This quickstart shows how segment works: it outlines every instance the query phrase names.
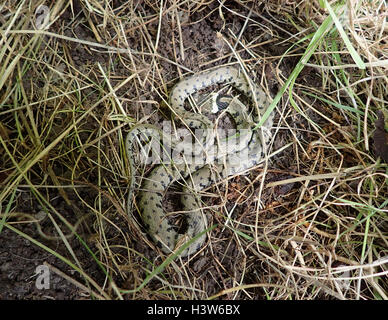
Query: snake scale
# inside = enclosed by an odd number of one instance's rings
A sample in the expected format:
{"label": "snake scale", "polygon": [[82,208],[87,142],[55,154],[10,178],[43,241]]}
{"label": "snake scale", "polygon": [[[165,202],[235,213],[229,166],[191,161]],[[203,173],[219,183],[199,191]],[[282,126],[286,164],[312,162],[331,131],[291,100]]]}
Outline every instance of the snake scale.
{"label": "snake scale", "polygon": [[[170,93],[169,102],[170,107],[175,116],[192,131],[203,133],[194,136],[196,141],[190,151],[196,161],[179,161],[179,157],[165,161],[153,168],[151,172],[143,180],[138,195],[138,206],[143,223],[151,237],[159,248],[166,254],[174,252],[179,244],[186,242],[205,230],[207,222],[204,214],[201,213],[201,205],[199,192],[220,180],[234,174],[241,173],[258,164],[264,156],[263,145],[267,145],[270,137],[269,130],[272,126],[273,120],[273,113],[268,117],[261,130],[252,130],[270,103],[265,93],[252,81],[244,76],[237,67],[225,66],[213,70],[199,73],[184,79],[177,83]],[[225,98],[226,110],[235,121],[237,131],[244,132],[221,141],[216,136],[214,123],[205,115],[186,110],[184,106],[186,100],[190,95],[210,86],[226,82],[231,84],[235,89],[249,98],[251,105],[251,112],[236,98]],[[178,233],[177,229],[168,220],[162,204],[165,193],[169,186],[177,181],[183,181],[183,187],[181,201],[187,224],[187,230],[184,235]],[[152,125],[142,124],[132,127],[127,136],[126,146],[131,172],[131,180],[128,201],[128,209],[130,213],[135,183],[133,159],[133,143],[141,136],[151,138],[160,145],[166,143],[168,137],[158,128]],[[189,245],[179,256],[183,257],[194,254],[202,246],[206,239],[204,234]],[[169,143],[174,151],[177,151],[179,143],[171,141],[171,134]],[[240,143],[236,143],[234,139],[239,139]],[[186,143],[182,149],[188,148]]]}

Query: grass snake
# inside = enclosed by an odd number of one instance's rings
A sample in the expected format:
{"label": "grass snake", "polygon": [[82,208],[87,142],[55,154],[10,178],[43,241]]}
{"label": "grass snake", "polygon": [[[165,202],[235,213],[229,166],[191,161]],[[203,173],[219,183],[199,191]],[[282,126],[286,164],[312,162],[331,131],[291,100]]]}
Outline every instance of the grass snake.
{"label": "grass snake", "polygon": [[[272,112],[260,130],[252,130],[270,103],[266,94],[254,82],[247,78],[238,68],[230,66],[223,66],[210,71],[202,72],[186,78],[177,83],[172,89],[169,99],[169,105],[175,117],[185,125],[193,136],[189,141],[181,136],[177,138],[150,124],[139,124],[131,128],[126,138],[126,147],[131,173],[128,202],[128,211],[131,211],[135,186],[133,145],[136,140],[141,143],[143,152],[146,146],[159,149],[158,154],[162,159],[143,180],[138,195],[138,206],[141,218],[148,233],[157,245],[166,254],[173,252],[177,249],[177,245],[188,241],[204,230],[207,223],[205,215],[201,212],[200,191],[210,186],[219,180],[235,174],[241,173],[257,165],[264,158],[263,145],[267,145],[270,137],[269,130],[272,126],[273,120]],[[246,96],[249,100],[251,108],[247,108],[237,97],[221,96],[217,98],[218,109],[224,109],[234,120],[236,129],[234,134],[230,135],[226,138],[219,138],[214,122],[210,120],[208,116],[185,109],[185,102],[190,95],[216,84],[228,83],[240,93]],[[168,221],[163,205],[163,201],[166,190],[176,181],[183,181],[183,186],[181,200],[187,223],[187,230],[183,235],[178,233],[177,228]],[[206,239],[205,233],[189,245],[180,255],[183,257],[194,254],[204,243]],[[207,103],[205,109],[210,107],[212,103]],[[163,159],[161,155],[169,155]]]}

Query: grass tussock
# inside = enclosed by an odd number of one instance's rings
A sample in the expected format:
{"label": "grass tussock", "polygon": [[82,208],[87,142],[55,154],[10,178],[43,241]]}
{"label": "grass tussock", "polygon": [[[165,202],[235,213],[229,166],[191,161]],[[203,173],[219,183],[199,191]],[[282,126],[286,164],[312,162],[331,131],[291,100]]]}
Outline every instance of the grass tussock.
{"label": "grass tussock", "polygon": [[[385,1],[268,1],[198,2],[176,1],[129,1],[112,8],[112,1],[56,1],[51,5],[48,23],[37,29],[36,1],[9,1],[0,4],[0,248],[5,248],[5,238],[21,238],[38,250],[38,256],[28,257],[42,263],[41,257],[52,272],[70,286],[64,292],[76,289],[75,299],[83,296],[110,299],[388,299],[388,227],[388,165],[379,158],[373,138],[378,111],[386,112],[388,100],[387,72],[388,66],[388,12]],[[188,261],[162,255],[147,236],[136,211],[129,215],[126,206],[130,172],[124,146],[125,133],[135,124],[158,123],[170,112],[162,107],[172,86],[184,75],[237,61],[274,100],[267,112],[276,112],[272,141],[264,164],[239,177],[234,177],[208,190],[213,196],[203,200],[210,225],[218,224],[208,232],[208,241],[200,253]],[[135,172],[138,180],[149,172],[149,166]],[[33,276],[34,268],[27,266],[22,271]],[[41,298],[42,292],[31,289],[30,295]],[[172,209],[171,198],[165,205]]]}

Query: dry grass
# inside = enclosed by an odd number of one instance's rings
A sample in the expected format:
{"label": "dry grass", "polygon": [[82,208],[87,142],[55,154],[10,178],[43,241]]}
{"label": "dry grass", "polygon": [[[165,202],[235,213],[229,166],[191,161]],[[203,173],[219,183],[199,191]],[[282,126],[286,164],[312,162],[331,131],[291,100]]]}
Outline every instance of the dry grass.
{"label": "dry grass", "polygon": [[[388,249],[387,226],[388,198],[388,166],[375,157],[372,138],[377,111],[386,109],[388,98],[387,74],[388,64],[388,12],[384,1],[348,1],[345,7],[323,1],[268,1],[258,6],[251,2],[234,1],[227,7],[216,1],[128,1],[119,7],[110,8],[111,1],[56,1],[50,8],[50,23],[45,29],[34,30],[34,11],[40,1],[4,1],[0,9],[0,234],[8,229],[65,263],[67,268],[59,269],[48,263],[52,271],[79,288],[80,292],[102,299],[209,299],[388,299]],[[273,105],[277,114],[270,154],[264,165],[213,189],[216,200],[208,201],[210,222],[219,225],[209,233],[207,246],[191,262],[159,255],[138,221],[126,213],[126,193],[130,174],[123,144],[125,134],[135,123],[156,123],[166,111],[158,106],[168,98],[168,91],[181,75],[238,60],[268,93],[277,91]]]}

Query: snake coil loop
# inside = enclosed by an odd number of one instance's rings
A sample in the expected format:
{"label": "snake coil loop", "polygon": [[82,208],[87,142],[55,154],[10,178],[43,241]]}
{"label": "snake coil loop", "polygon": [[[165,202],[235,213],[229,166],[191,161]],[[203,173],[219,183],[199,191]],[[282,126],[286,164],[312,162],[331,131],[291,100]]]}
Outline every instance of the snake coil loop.
{"label": "snake coil loop", "polygon": [[[155,242],[166,254],[174,252],[178,243],[181,243],[182,237],[169,222],[164,212],[162,204],[165,191],[173,183],[181,179],[185,179],[181,200],[187,221],[187,230],[183,237],[186,241],[191,239],[206,229],[206,219],[201,210],[199,191],[213,184],[218,180],[244,171],[258,164],[264,155],[262,146],[268,144],[269,134],[263,134],[261,130],[253,130],[258,119],[245,105],[236,98],[224,97],[226,109],[236,123],[237,134],[220,142],[217,138],[212,121],[204,115],[186,111],[184,107],[185,101],[191,94],[215,84],[227,82],[251,100],[253,106],[258,106],[260,117],[269,105],[269,100],[264,92],[234,67],[219,67],[214,70],[196,74],[181,81],[172,89],[169,100],[171,108],[175,115],[192,130],[201,130],[205,132],[200,139],[196,137],[198,144],[191,148],[191,153],[194,157],[195,161],[191,163],[180,161],[174,158],[157,165],[143,181],[138,196],[138,205],[141,217],[148,233]],[[128,201],[129,212],[134,190],[134,169],[132,151],[134,141],[142,135],[155,140],[159,146],[168,139],[174,152],[179,143],[167,138],[161,130],[151,125],[137,125],[132,128],[128,134],[126,141],[126,147],[131,170],[131,182]],[[194,254],[202,246],[206,239],[205,233],[186,248],[179,256],[183,257]],[[268,132],[274,122],[272,113],[264,125],[264,129]],[[188,145],[184,144],[182,149],[188,149]],[[210,164],[216,166],[215,170],[210,168]]]}

